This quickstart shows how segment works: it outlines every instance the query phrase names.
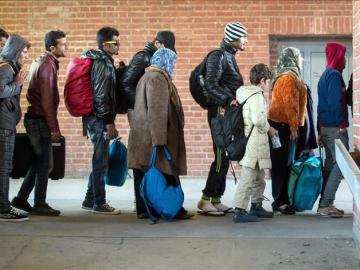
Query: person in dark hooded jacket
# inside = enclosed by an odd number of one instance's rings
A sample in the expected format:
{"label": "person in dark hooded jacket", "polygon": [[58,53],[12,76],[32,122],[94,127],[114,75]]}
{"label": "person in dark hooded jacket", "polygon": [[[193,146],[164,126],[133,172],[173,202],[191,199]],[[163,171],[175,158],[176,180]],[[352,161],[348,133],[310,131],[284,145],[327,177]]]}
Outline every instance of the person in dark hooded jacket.
{"label": "person in dark hooded jacket", "polygon": [[30,47],[30,43],[19,35],[14,34],[9,37],[1,53],[0,68],[0,221],[23,221],[28,220],[28,217],[17,212],[11,207],[9,200],[9,178],[12,170],[13,156],[15,140],[16,126],[21,117],[20,98],[21,89],[27,75],[21,68],[28,58],[28,50]]}
{"label": "person in dark hooded jacket", "polygon": [[[161,31],[157,33],[157,34],[153,42],[146,42],[145,48],[134,55],[134,56],[126,70],[120,83],[127,101],[126,101],[128,108],[128,117],[129,123],[133,117],[133,112],[135,100],[136,90],[137,85],[140,79],[145,73],[145,69],[150,66],[150,62],[151,58],[158,49],[164,47],[169,49],[176,53],[175,46],[175,36],[173,32],[169,31]],[[138,169],[133,169],[134,183],[135,194],[136,208],[138,218],[147,218],[147,214],[145,206],[143,201],[140,195],[140,184],[142,179],[144,175],[144,172]]]}
{"label": "person in dark hooded jacket", "polygon": [[318,125],[319,141],[324,146],[326,158],[323,174],[323,189],[321,196],[319,207],[317,211],[318,215],[323,216],[328,216],[337,218],[341,218],[344,214],[343,210],[339,209],[334,206],[335,195],[339,185],[343,177],[335,158],[335,139],[340,139],[346,148],[349,149],[349,140],[347,130],[349,125],[348,118],[348,112],[346,100],[346,92],[345,83],[342,76],[342,72],[345,67],[346,61],[345,57],[346,51],[346,46],[340,43],[334,42],[329,42],[326,46],[325,51],[327,63],[326,69],[323,73],[318,83]]}

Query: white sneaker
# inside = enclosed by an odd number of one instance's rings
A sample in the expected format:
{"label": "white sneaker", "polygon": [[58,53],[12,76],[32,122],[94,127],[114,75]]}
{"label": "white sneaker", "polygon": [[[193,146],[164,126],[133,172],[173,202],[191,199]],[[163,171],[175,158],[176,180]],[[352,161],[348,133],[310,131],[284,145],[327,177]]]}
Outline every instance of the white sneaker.
{"label": "white sneaker", "polygon": [[201,199],[198,203],[197,207],[201,210],[197,212],[204,215],[215,216],[224,216],[225,214],[224,212],[220,211],[216,208],[214,206],[210,201],[211,200],[205,200]]}

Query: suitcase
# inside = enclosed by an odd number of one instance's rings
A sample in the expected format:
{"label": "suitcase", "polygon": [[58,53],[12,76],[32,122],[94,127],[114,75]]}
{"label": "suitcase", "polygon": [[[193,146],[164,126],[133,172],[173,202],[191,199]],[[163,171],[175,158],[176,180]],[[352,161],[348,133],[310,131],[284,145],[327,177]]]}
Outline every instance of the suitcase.
{"label": "suitcase", "polygon": [[[13,169],[10,175],[11,178],[15,179],[24,178],[31,164],[31,161],[33,157],[33,153],[32,146],[26,133],[20,133],[16,134],[15,141],[15,145],[13,161]],[[59,142],[52,142],[53,154],[53,169],[50,174],[49,179],[56,180],[64,178],[65,168],[65,139],[63,136]]]}

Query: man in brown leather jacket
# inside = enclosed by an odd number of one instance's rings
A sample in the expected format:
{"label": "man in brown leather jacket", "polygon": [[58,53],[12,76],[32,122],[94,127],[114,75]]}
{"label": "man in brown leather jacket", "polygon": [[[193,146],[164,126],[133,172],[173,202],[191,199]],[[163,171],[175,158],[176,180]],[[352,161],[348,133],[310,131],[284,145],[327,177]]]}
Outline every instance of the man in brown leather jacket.
{"label": "man in brown leather jacket", "polygon": [[[57,112],[59,104],[59,95],[57,83],[59,64],[59,58],[64,57],[67,48],[66,39],[66,34],[61,31],[50,31],[45,36],[45,45],[46,51],[37,58],[32,64],[30,68],[30,77],[29,88],[27,94],[28,106],[24,121],[25,128],[34,150],[34,160],[26,176],[18,194],[12,201],[12,205],[17,208],[36,215],[58,216],[61,212],[50,207],[46,202],[46,196],[48,180],[48,175],[51,170],[53,165],[52,146],[52,141],[59,141],[61,137],[57,116]],[[26,201],[35,186],[34,203],[34,208]]]}

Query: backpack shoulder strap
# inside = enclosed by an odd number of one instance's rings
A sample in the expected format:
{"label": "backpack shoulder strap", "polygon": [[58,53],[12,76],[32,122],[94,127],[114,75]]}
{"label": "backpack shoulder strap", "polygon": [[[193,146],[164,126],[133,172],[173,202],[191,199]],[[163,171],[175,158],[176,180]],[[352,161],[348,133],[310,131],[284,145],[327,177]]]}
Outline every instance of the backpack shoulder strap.
{"label": "backpack shoulder strap", "polygon": [[221,48],[216,48],[218,49],[214,49],[208,53],[206,57],[206,62],[207,60],[211,53],[212,54],[214,52],[218,51],[222,52],[223,56],[224,56],[222,62],[223,65],[225,66],[227,62],[225,56],[225,50]]}
{"label": "backpack shoulder strap", "polygon": [[246,99],[246,100],[241,103],[240,104],[242,107],[247,101],[248,100],[253,96],[256,94],[261,93],[261,91],[257,91],[259,92],[256,92],[252,94],[247,98]]}

